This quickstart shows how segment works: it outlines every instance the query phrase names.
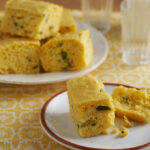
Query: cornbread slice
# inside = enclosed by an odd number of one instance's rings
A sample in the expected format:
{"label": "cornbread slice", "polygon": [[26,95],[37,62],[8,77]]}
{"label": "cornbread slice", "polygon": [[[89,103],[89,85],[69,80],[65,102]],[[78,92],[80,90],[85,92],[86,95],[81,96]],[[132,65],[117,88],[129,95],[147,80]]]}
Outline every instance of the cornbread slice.
{"label": "cornbread slice", "polygon": [[65,9],[64,7],[63,12],[60,24],[60,28],[59,32],[63,34],[69,32],[73,32],[77,31],[77,27],[74,19],[72,15],[70,10],[69,9]]}
{"label": "cornbread slice", "polygon": [[5,15],[4,20],[2,26],[4,34],[5,33],[7,33],[13,35],[17,35],[23,37],[28,37],[34,39],[38,39],[40,40],[56,34],[59,30],[60,23],[62,12],[62,7],[59,6],[54,4],[41,1],[33,0],[8,0],[5,7]]}
{"label": "cornbread slice", "polygon": [[104,91],[102,82],[98,80],[95,77],[88,75],[86,76],[85,76],[69,80],[67,83],[68,96],[69,100],[70,109],[70,113],[75,124],[79,135],[82,137],[88,137],[95,136],[101,134],[107,134],[108,132],[108,128],[114,125],[114,120],[115,116],[114,113],[114,109],[111,97]]}
{"label": "cornbread slice", "polygon": [[26,39],[9,37],[2,37],[4,36],[0,37],[0,73],[3,74],[30,74],[39,73],[39,59],[38,50],[40,45],[39,41],[35,41]]}
{"label": "cornbread slice", "polygon": [[116,110],[116,115],[120,116],[121,117],[125,116],[130,119],[137,121],[146,123],[150,122],[150,96],[149,94],[145,92],[140,90],[136,90],[135,88],[128,88],[120,86],[121,87],[116,87],[113,91],[113,92],[112,96],[114,105]]}
{"label": "cornbread slice", "polygon": [[43,67],[45,71],[57,71],[76,70],[81,69],[86,67],[91,63],[93,55],[93,50],[92,43],[89,32],[88,30],[81,30],[83,31],[72,32],[65,34],[61,36],[58,36],[52,39],[51,39],[42,46],[40,52],[40,56],[42,67]]}

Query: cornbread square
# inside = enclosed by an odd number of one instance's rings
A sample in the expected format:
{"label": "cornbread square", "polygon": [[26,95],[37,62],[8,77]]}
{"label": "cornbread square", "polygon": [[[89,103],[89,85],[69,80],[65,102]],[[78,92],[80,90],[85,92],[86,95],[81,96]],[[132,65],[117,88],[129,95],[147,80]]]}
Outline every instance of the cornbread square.
{"label": "cornbread square", "polygon": [[121,86],[114,88],[112,95],[113,101],[116,111],[116,115],[118,115],[120,117],[126,116],[128,118],[137,121],[146,123],[150,122],[150,95],[144,91],[138,90],[134,88],[128,88]]}
{"label": "cornbread square", "polygon": [[63,11],[63,12],[60,24],[60,28],[59,32],[63,34],[69,32],[73,32],[77,31],[77,26],[71,12],[69,9],[64,8]]}
{"label": "cornbread square", "polygon": [[61,36],[58,36],[52,39],[51,39],[42,46],[40,52],[40,58],[43,69],[46,71],[54,72],[57,71],[76,70],[81,69],[86,67],[90,64],[92,60],[93,54],[92,39],[91,41],[90,35],[88,30],[81,30],[83,31],[72,32],[65,34]]}
{"label": "cornbread square", "polygon": [[38,53],[40,44],[39,41],[27,40],[29,39],[16,38],[3,36],[1,37],[0,38],[0,73],[3,74],[30,74],[39,73],[40,69],[39,64],[39,55]]}
{"label": "cornbread square", "polygon": [[108,132],[108,128],[114,125],[114,120],[115,116],[114,113],[114,109],[111,97],[104,91],[102,82],[98,80],[95,77],[88,75],[85,76],[69,80],[67,83],[68,97],[69,99],[70,113],[75,124],[79,135],[82,137],[88,137],[95,136],[101,134],[107,134]]}
{"label": "cornbread square", "polygon": [[36,39],[40,40],[56,34],[59,30],[60,23],[62,12],[62,7],[59,6],[54,4],[41,1],[33,0],[8,0],[5,7],[5,15],[4,20],[2,26],[4,34],[5,33],[7,33],[13,35],[17,35],[23,37],[28,37],[32,39]]}

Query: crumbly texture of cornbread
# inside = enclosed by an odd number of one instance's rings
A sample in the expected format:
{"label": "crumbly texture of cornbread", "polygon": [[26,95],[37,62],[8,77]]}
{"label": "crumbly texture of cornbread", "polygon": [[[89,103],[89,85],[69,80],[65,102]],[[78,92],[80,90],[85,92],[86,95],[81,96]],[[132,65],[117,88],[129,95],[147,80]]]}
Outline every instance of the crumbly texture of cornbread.
{"label": "crumbly texture of cornbread", "polygon": [[129,121],[127,117],[125,116],[123,116],[124,121],[123,125],[128,128],[133,127],[134,123],[133,125],[133,122]]}
{"label": "crumbly texture of cornbread", "polygon": [[118,128],[114,128],[112,131],[113,134],[115,134],[119,132],[119,129]]}
{"label": "crumbly texture of cornbread", "polygon": [[64,7],[63,12],[60,24],[60,28],[59,32],[63,34],[69,32],[73,32],[77,31],[77,26],[74,19],[72,14],[71,11],[71,10],[65,8]]}
{"label": "crumbly texture of cornbread", "polygon": [[5,7],[5,15],[2,26],[3,32],[11,35],[15,35],[23,37],[28,37],[32,39],[38,39],[40,40],[56,34],[59,30],[59,29],[62,13],[63,8],[59,6],[54,4],[41,1],[33,0],[8,0]]}
{"label": "crumbly texture of cornbread", "polygon": [[40,58],[42,66],[45,71],[51,72],[58,71],[77,70],[84,68],[90,65],[91,62],[93,57],[93,50],[92,41],[88,30],[81,30],[83,31],[72,32],[65,34],[61,36],[58,36],[52,39],[51,39],[42,46],[40,50]]}
{"label": "crumbly texture of cornbread", "polygon": [[122,138],[127,136],[128,134],[128,129],[124,127],[121,127],[120,134],[119,132],[118,137],[121,137]]}
{"label": "crumbly texture of cornbread", "polygon": [[130,119],[133,120],[146,123],[150,122],[150,95],[144,91],[135,89],[136,88],[128,88],[120,86],[121,87],[116,87],[113,91],[113,92],[112,96],[114,105],[116,110],[116,115],[120,116],[121,117],[125,116]]}
{"label": "crumbly texture of cornbread", "polygon": [[70,113],[77,129],[78,133],[81,137],[88,137],[95,136],[100,134],[104,134],[108,133],[108,128],[114,125],[114,120],[115,116],[114,113],[114,109],[111,97],[104,91],[102,82],[98,80],[93,76],[89,75],[69,80],[67,83],[68,97],[69,99]]}
{"label": "crumbly texture of cornbread", "polygon": [[2,24],[4,15],[4,11],[0,11],[0,36],[2,33]]}
{"label": "crumbly texture of cornbread", "polygon": [[31,74],[38,73],[40,72],[39,61],[39,48],[40,44],[39,41],[35,41],[26,39],[18,38],[0,36],[0,73],[3,74]]}

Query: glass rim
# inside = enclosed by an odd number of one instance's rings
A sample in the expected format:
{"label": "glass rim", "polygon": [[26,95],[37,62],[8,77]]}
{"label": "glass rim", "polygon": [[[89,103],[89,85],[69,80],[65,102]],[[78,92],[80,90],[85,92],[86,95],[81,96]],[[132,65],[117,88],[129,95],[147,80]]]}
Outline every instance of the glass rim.
{"label": "glass rim", "polygon": [[[135,14],[135,10],[132,9],[128,6],[124,6],[128,3],[126,2],[128,1],[124,0],[122,1],[120,6],[122,14],[124,12],[132,12],[133,13],[134,12]],[[150,16],[150,11],[141,10],[137,10],[139,11],[136,11],[136,13],[141,13],[141,12],[145,14],[149,14]]]}

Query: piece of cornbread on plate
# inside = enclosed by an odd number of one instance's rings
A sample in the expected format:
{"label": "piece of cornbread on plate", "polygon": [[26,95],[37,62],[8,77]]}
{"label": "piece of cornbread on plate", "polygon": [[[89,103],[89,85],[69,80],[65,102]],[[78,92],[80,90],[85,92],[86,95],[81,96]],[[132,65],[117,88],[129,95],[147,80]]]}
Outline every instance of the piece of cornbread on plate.
{"label": "piece of cornbread on plate", "polygon": [[116,110],[116,115],[120,116],[121,117],[125,116],[130,119],[137,121],[146,123],[149,122],[150,122],[150,95],[144,91],[138,90],[134,88],[128,88],[121,86],[114,88],[112,96],[114,105]]}
{"label": "piece of cornbread on plate", "polygon": [[39,73],[40,69],[39,64],[39,48],[40,44],[39,41],[35,41],[26,39],[2,36],[0,38],[0,73],[3,74],[30,74]]}
{"label": "piece of cornbread on plate", "polygon": [[81,30],[83,31],[72,32],[65,34],[61,36],[58,36],[46,42],[41,48],[40,53],[40,57],[42,66],[45,71],[51,71],[49,72],[58,71],[77,70],[87,67],[91,62],[92,61],[93,53],[92,41],[90,37],[90,34],[88,30]]}
{"label": "piece of cornbread on plate", "polygon": [[60,33],[64,34],[63,33],[78,31],[77,30],[77,26],[74,19],[72,13],[71,15],[71,10],[67,9],[65,9],[64,7],[63,12],[60,24],[60,31],[59,29]]}
{"label": "piece of cornbread on plate", "polygon": [[28,37],[32,39],[38,39],[40,40],[56,34],[59,30],[60,23],[62,12],[62,7],[59,6],[54,4],[41,1],[33,0],[8,0],[5,7],[5,15],[2,26],[3,30],[3,32],[13,35],[17,35],[23,37]]}
{"label": "piece of cornbread on plate", "polygon": [[87,75],[85,76],[69,80],[67,83],[68,97],[69,99],[70,113],[75,124],[79,135],[82,137],[88,137],[95,136],[101,134],[107,134],[108,128],[114,125],[114,120],[115,116],[114,113],[114,109],[111,97],[104,91],[102,82],[101,81],[96,79],[94,76]]}

